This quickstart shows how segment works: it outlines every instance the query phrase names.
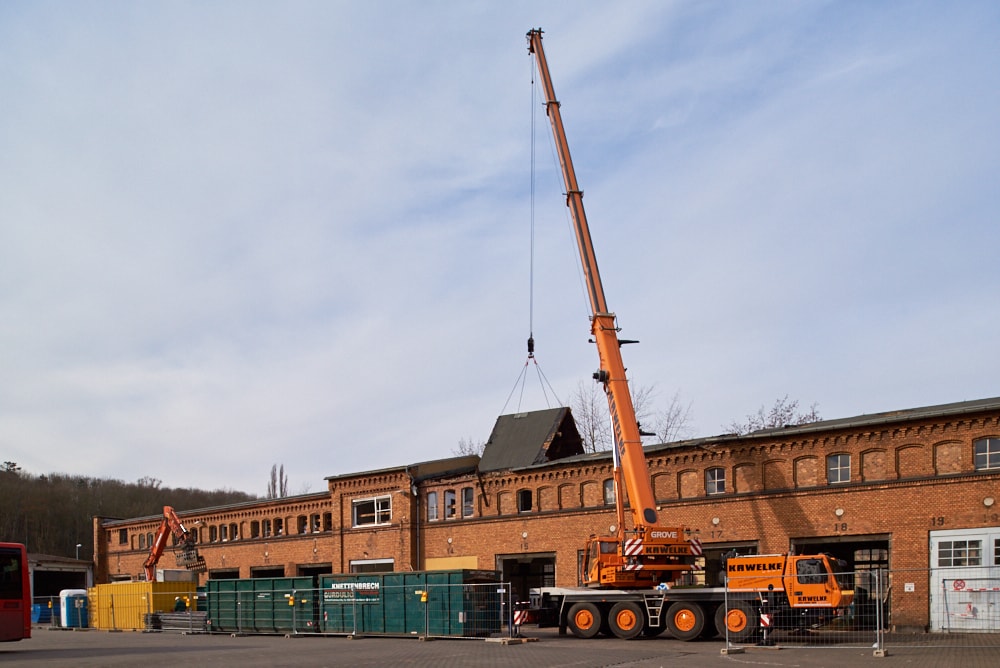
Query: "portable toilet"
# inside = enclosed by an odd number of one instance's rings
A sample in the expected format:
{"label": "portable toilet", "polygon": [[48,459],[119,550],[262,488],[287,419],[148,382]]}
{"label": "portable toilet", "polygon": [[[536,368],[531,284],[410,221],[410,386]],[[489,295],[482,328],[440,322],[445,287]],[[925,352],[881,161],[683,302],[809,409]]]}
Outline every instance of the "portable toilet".
{"label": "portable toilet", "polygon": [[60,591],[60,617],[61,625],[66,628],[86,628],[88,625],[87,610],[87,591],[84,589],[65,589]]}

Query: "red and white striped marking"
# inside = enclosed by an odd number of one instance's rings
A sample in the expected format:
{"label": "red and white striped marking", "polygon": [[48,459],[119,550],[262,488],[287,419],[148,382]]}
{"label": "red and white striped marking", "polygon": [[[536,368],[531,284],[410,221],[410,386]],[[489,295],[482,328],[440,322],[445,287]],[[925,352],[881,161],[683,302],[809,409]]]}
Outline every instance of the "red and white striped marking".
{"label": "red and white striped marking", "polygon": [[766,629],[771,627],[771,615],[763,612],[760,616],[760,624],[761,628],[765,628]]}
{"label": "red and white striped marking", "polygon": [[642,563],[626,563],[623,568],[623,570],[628,571],[635,571],[644,569]]}
{"label": "red and white striped marking", "polygon": [[519,626],[523,624],[527,621],[528,615],[528,610],[516,610],[514,612],[513,621],[514,625]]}
{"label": "red and white striped marking", "polygon": [[690,538],[690,547],[691,551],[694,556],[702,556],[703,552],[702,544],[698,538]]}
{"label": "red and white striped marking", "polygon": [[643,553],[643,539],[626,539],[623,545],[623,556],[636,556]]}

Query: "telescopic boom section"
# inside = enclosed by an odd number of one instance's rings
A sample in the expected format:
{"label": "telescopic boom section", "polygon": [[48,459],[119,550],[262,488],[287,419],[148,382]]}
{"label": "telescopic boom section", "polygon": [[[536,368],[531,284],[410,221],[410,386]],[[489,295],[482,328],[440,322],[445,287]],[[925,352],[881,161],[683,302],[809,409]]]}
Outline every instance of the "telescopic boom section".
{"label": "telescopic boom section", "polygon": [[[600,358],[600,369],[593,376],[603,384],[609,404],[616,449],[616,465],[620,463],[620,469],[631,509],[634,528],[649,527],[657,524],[656,503],[642,446],[640,433],[622,359],[614,314],[608,309],[583,203],[583,193],[578,185],[557,100],[542,46],[542,31],[535,29],[527,33],[529,50],[535,57],[545,96],[546,111],[551,124],[566,188],[567,205],[570,209],[592,309],[592,330]],[[619,509],[624,501],[617,498]]]}

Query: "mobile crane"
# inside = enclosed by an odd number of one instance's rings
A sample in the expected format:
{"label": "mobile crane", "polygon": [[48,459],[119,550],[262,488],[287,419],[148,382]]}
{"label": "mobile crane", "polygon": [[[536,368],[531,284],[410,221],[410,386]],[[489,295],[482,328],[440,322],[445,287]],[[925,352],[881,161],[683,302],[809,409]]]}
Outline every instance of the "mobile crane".
{"label": "mobile crane", "polygon": [[[729,588],[669,589],[681,573],[692,570],[701,545],[686,539],[684,527],[660,526],[655,499],[620,348],[631,341],[619,339],[615,314],[607,306],[583,202],[583,192],[578,185],[557,100],[542,45],[542,30],[534,29],[527,32],[528,50],[535,57],[559,160],[591,308],[591,330],[601,364],[592,377],[603,386],[608,401],[613,434],[613,474],[617,520],[613,536],[590,536],[586,542],[579,576],[584,588],[544,588],[534,591],[532,617],[541,624],[549,622],[580,637],[592,637],[603,630],[621,638],[633,638],[644,632],[652,635],[668,629],[676,638],[689,640],[714,630],[705,620],[714,618],[715,630],[740,640],[753,637],[758,627],[753,602],[766,593],[773,600],[775,620],[792,625],[812,622],[850,604],[852,592],[844,590],[834,574],[846,567],[825,556],[732,556],[725,564],[733,585]],[[632,528],[625,528],[625,501],[622,491],[626,491]],[[793,578],[795,587],[785,596],[787,578]],[[744,583],[743,573],[756,575]]]}
{"label": "mobile crane", "polygon": [[207,570],[205,559],[197,551],[194,535],[184,527],[172,506],[164,506],[162,520],[151,545],[149,555],[143,565],[146,581],[156,581],[156,567],[166,547],[168,538],[173,535],[177,542],[176,561],[178,566],[183,567],[195,572],[203,572]]}

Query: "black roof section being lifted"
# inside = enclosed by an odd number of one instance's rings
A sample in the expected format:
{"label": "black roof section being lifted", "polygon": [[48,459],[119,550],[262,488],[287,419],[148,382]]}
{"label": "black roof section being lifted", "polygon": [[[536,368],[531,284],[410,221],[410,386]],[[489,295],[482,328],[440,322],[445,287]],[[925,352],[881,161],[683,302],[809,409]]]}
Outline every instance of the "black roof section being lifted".
{"label": "black roof section being lifted", "polygon": [[499,416],[484,449],[479,465],[480,472],[486,472],[516,469],[584,454],[583,444],[569,407],[561,407],[552,409]]}

